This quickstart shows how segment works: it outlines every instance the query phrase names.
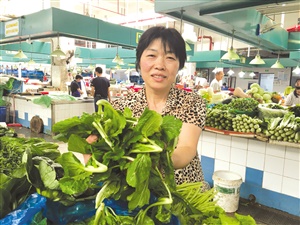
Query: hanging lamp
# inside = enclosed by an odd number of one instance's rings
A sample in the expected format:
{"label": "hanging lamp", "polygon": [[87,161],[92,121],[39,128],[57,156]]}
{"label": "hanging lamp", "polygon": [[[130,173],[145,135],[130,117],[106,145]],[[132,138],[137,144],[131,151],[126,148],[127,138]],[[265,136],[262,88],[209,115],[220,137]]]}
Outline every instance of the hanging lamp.
{"label": "hanging lamp", "polygon": [[62,58],[66,58],[66,54],[61,50],[59,43],[59,32],[57,35],[58,43],[56,49],[49,55],[53,57],[58,57],[64,59]]}
{"label": "hanging lamp", "polygon": [[259,54],[259,50],[258,52],[253,60],[251,60],[249,64],[256,65],[261,65],[265,64],[264,60],[262,60]]}
{"label": "hanging lamp", "polygon": [[257,75],[252,71],[249,75],[249,76],[253,78],[253,77]]}
{"label": "hanging lamp", "polygon": [[119,56],[118,51],[118,45],[117,47],[117,51],[116,55],[112,61],[112,62],[116,63],[120,65],[124,65],[123,59]]}
{"label": "hanging lamp", "polygon": [[245,73],[242,69],[238,74],[240,78],[244,77]]}
{"label": "hanging lamp", "polygon": [[259,52],[260,45],[260,41],[259,40],[258,50],[257,48],[257,53],[254,59],[251,60],[249,64],[256,65],[261,65],[265,64],[265,61],[261,59]]}
{"label": "hanging lamp", "polygon": [[31,46],[31,57],[29,62],[27,63],[32,65],[33,64],[35,64],[35,62],[32,58],[32,50],[33,42],[31,42],[30,37],[29,39]]}
{"label": "hanging lamp", "polygon": [[226,73],[230,76],[232,76],[235,72],[231,69]]}
{"label": "hanging lamp", "polygon": [[271,67],[272,68],[280,68],[278,69],[282,68],[286,68],[280,63],[279,59],[279,55],[281,54],[278,54],[278,57],[276,61]]}
{"label": "hanging lamp", "polygon": [[20,40],[20,48],[17,54],[16,54],[12,57],[22,59],[27,58],[27,57],[22,50],[21,45],[21,37]]}
{"label": "hanging lamp", "polygon": [[233,44],[234,34],[235,30],[233,28],[232,33],[232,39],[231,46],[228,50],[228,52],[224,54],[221,58],[223,60],[238,60],[240,59],[239,55],[235,52],[233,48]]}
{"label": "hanging lamp", "polygon": [[297,66],[292,72],[297,75],[299,75],[300,73],[300,69],[298,64]]}

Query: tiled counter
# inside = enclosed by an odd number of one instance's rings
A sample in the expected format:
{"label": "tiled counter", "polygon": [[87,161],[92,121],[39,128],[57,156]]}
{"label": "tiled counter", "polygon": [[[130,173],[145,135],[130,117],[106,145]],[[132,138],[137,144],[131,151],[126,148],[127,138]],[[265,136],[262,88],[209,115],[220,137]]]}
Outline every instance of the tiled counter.
{"label": "tiled counter", "polygon": [[43,120],[44,128],[44,133],[48,134],[52,134],[52,125],[57,122],[71,117],[77,116],[81,116],[83,112],[92,113],[94,112],[94,106],[93,99],[82,100],[72,101],[52,101],[51,106],[47,107],[43,105],[33,104],[32,100],[38,97],[30,96],[16,96],[14,99],[15,102],[13,104],[13,97],[6,97],[5,100],[10,102],[12,106],[10,111],[11,117],[13,113],[13,105],[15,105],[15,123],[19,123],[24,127],[30,128],[30,122],[33,116],[39,116]]}
{"label": "tiled counter", "polygon": [[256,202],[269,207],[275,208],[294,215],[300,216],[300,155],[300,147],[292,147],[276,145],[254,139],[243,138],[203,131],[198,144],[198,151],[201,158],[201,162],[206,180],[213,186],[212,174],[217,170],[229,170],[239,173],[243,179],[240,196],[247,199],[251,193],[256,197]]}

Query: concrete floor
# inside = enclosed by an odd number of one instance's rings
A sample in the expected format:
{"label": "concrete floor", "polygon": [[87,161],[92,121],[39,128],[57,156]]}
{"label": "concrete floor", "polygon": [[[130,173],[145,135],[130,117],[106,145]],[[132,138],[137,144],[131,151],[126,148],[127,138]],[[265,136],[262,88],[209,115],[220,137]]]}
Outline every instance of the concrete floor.
{"label": "concrete floor", "polygon": [[[252,203],[246,199],[240,199],[239,203],[239,207],[237,213],[244,215],[251,215],[256,221],[258,225],[300,225],[300,217],[295,216],[278,210],[261,205],[256,203]],[[59,145],[59,149],[62,153],[67,151],[67,144],[53,139],[51,135],[41,133],[37,134],[30,131],[30,129],[22,127],[12,127],[18,135],[18,137],[28,137],[26,138],[34,137],[38,137],[43,138],[47,141],[52,142],[57,142]],[[81,154],[75,153],[78,158],[83,162],[83,158]]]}

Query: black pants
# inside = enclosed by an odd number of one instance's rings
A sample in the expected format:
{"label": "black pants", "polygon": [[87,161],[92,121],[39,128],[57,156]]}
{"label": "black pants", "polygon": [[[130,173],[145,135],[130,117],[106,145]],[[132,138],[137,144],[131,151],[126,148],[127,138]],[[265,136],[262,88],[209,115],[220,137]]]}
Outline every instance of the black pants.
{"label": "black pants", "polygon": [[[96,95],[94,98],[94,100],[95,112],[98,112],[98,105],[96,104],[98,100],[103,99],[108,100],[108,99],[101,96]],[[103,108],[102,109],[103,111]]]}

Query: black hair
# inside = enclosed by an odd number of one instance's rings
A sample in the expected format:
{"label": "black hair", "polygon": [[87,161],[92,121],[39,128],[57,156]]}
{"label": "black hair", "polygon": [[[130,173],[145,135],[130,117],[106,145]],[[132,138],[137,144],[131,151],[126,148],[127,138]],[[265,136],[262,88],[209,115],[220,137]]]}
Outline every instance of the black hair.
{"label": "black hair", "polygon": [[102,74],[103,71],[101,67],[96,67],[95,70],[97,73]]}
{"label": "black hair", "polygon": [[161,39],[162,42],[164,47],[164,51],[166,52],[167,45],[169,47],[171,52],[175,54],[175,55],[179,60],[179,70],[181,70],[184,66],[184,64],[187,58],[185,46],[185,42],[180,33],[174,28],[168,28],[161,26],[156,26],[150,28],[143,33],[139,41],[138,45],[136,49],[136,70],[139,71],[140,69],[140,59],[142,54],[147,47],[156,39]]}
{"label": "black hair", "polygon": [[75,76],[76,81],[78,79],[83,79],[83,77],[82,76],[78,74],[78,75]]}

